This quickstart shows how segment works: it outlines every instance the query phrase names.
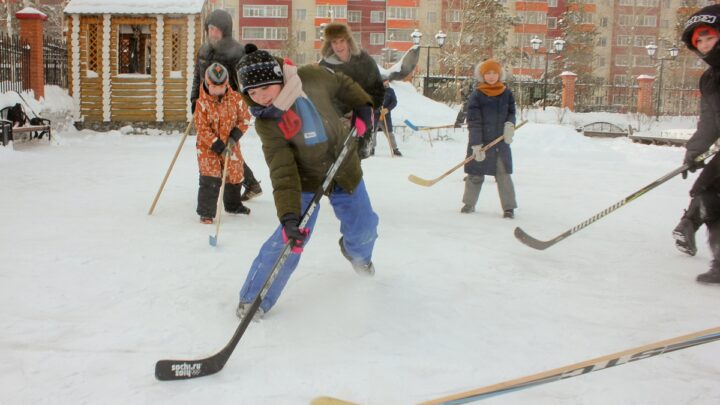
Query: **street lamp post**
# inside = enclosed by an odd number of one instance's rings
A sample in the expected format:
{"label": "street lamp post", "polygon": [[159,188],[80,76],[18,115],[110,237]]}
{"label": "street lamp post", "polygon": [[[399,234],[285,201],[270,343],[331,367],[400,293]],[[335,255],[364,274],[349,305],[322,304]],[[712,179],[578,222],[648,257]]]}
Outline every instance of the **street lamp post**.
{"label": "street lamp post", "polygon": [[[554,52],[552,51],[544,51],[545,57],[545,63],[543,85],[543,110],[547,109],[546,108],[547,90],[547,74],[548,70],[549,56],[554,54],[559,53],[563,50],[566,41],[558,38],[553,41]],[[537,54],[539,51],[543,41],[536,36],[535,36],[530,40],[533,51]]]}
{"label": "street lamp post", "polygon": [[426,72],[426,76],[424,82],[423,91],[423,95],[427,97],[428,91],[429,78],[430,64],[430,48],[441,48],[444,46],[447,35],[441,30],[435,35],[437,46],[427,45],[429,46],[420,46],[421,39],[423,35],[417,28],[410,34],[413,44],[423,48],[427,48]]}
{"label": "street lamp post", "polygon": [[670,54],[670,58],[656,58],[657,46],[653,44],[650,44],[645,47],[648,55],[651,59],[655,59],[660,61],[660,68],[658,86],[656,107],[655,111],[656,117],[656,121],[659,121],[659,115],[661,104],[662,81],[663,75],[664,61],[669,60],[674,60],[678,56],[679,50],[676,46],[667,49]]}

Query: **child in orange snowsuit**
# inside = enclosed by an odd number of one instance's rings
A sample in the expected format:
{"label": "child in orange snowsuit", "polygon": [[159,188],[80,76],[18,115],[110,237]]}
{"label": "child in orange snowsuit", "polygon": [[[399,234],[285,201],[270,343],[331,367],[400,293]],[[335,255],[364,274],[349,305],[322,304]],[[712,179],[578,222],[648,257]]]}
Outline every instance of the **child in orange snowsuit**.
{"label": "child in orange snowsuit", "polygon": [[225,212],[237,214],[249,214],[250,210],[243,205],[241,198],[241,184],[243,180],[243,158],[240,150],[239,139],[247,129],[250,116],[247,106],[240,95],[229,87],[227,69],[219,63],[212,63],[206,71],[194,115],[194,119],[197,132],[196,148],[200,174],[197,211],[202,223],[212,223],[216,213],[217,202],[221,186],[225,159],[225,153],[229,153],[226,182],[223,198]]}

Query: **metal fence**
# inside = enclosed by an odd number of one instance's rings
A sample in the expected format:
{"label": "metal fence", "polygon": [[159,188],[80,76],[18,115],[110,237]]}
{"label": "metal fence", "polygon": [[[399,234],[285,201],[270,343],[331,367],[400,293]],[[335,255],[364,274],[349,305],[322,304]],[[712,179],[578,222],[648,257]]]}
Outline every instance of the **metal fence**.
{"label": "metal fence", "polygon": [[29,88],[30,80],[30,46],[17,35],[9,35],[0,31],[0,92],[15,91],[22,91]]}
{"label": "metal fence", "polygon": [[[620,85],[576,83],[574,104],[576,112],[606,112],[633,113],[637,112],[637,97],[639,89],[638,85]],[[539,107],[543,105],[543,94],[545,94],[545,106],[561,106],[562,84],[559,80],[549,80],[546,85],[541,81],[520,81],[510,80],[505,83],[512,89],[518,108],[533,107]],[[659,115],[699,115],[699,92],[697,88],[668,88],[664,87],[660,95]],[[454,77],[431,77],[429,84],[429,97],[442,102],[457,103],[458,88]],[[461,102],[465,100],[468,94],[467,90],[471,84],[471,78],[457,78],[460,83]],[[657,108],[658,92],[656,81],[652,97],[652,105],[653,111]]]}
{"label": "metal fence", "polygon": [[44,62],[45,84],[56,85],[67,89],[68,66],[67,65],[67,49],[65,41],[52,39],[45,37],[44,40],[44,47],[43,51],[44,55]]}

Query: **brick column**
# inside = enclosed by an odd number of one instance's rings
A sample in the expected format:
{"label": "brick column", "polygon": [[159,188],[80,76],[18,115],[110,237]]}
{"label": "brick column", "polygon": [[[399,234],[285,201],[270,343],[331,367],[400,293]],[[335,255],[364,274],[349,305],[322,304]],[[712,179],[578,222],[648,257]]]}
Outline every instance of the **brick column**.
{"label": "brick column", "polygon": [[650,116],[654,114],[653,107],[652,97],[653,89],[653,84],[655,80],[655,77],[646,75],[641,75],[636,79],[639,85],[639,89],[637,99],[637,112]]}
{"label": "brick column", "polygon": [[575,111],[574,110],[575,83],[577,79],[577,75],[568,71],[566,71],[560,74],[563,83],[562,94],[562,101],[561,108],[567,108],[571,111]]}
{"label": "brick column", "polygon": [[20,33],[20,37],[26,41],[30,47],[30,81],[29,85],[30,89],[34,91],[34,96],[38,100],[44,96],[44,75],[45,71],[44,66],[43,42],[44,34],[44,22],[49,18],[45,14],[31,7],[26,7],[16,13],[16,17],[19,21]]}

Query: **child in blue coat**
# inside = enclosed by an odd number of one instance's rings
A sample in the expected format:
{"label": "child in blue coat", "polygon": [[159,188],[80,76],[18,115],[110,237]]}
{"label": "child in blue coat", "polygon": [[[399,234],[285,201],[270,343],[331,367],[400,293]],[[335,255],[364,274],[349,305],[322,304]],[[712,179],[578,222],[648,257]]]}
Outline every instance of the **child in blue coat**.
{"label": "child in blue coat", "polygon": [[[462,213],[474,213],[485,175],[495,176],[504,218],[514,218],[514,211],[517,207],[514,187],[511,177],[512,169],[512,156],[510,147],[515,127],[515,102],[512,92],[502,81],[502,68],[496,60],[489,59],[476,66],[475,75],[478,83],[466,102],[469,137],[466,157],[474,155],[476,159],[465,165],[464,169],[466,174]],[[504,142],[500,142],[485,152],[480,151],[483,145],[487,145],[500,136],[504,136]]]}

